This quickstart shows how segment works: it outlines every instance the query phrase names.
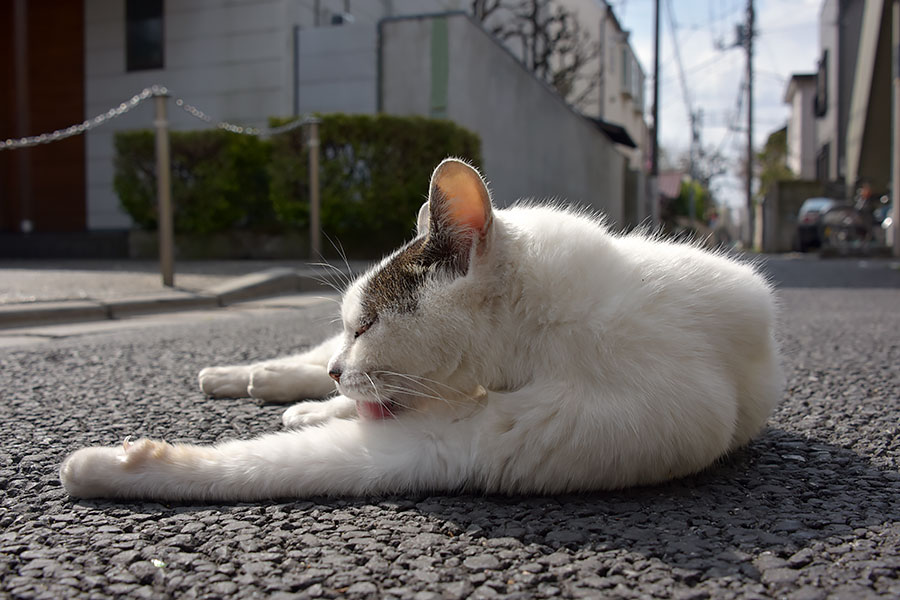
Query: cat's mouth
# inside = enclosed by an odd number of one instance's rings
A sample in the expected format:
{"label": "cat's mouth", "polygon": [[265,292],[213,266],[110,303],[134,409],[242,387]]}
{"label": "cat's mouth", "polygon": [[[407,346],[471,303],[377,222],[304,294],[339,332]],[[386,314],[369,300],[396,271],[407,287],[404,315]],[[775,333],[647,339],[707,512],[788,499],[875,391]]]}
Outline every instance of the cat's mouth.
{"label": "cat's mouth", "polygon": [[358,416],[365,420],[384,420],[396,418],[399,414],[406,411],[411,401],[415,400],[412,389],[407,385],[399,385],[391,381],[386,382],[380,373],[368,373],[345,375],[338,384],[338,388],[341,393],[355,401]]}
{"label": "cat's mouth", "polygon": [[360,418],[372,420],[383,420],[395,418],[402,409],[398,404],[389,400],[385,401],[376,401],[362,400],[356,399],[357,412]]}

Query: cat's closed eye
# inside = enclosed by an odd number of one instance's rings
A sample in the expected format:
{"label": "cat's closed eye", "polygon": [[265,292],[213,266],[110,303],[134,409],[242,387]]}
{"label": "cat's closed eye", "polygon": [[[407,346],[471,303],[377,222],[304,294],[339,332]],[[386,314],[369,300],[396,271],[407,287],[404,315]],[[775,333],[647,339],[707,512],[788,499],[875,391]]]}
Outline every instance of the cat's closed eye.
{"label": "cat's closed eye", "polygon": [[354,334],[354,339],[359,337],[371,328],[372,324],[373,326],[377,319],[377,317],[366,322],[357,329]]}

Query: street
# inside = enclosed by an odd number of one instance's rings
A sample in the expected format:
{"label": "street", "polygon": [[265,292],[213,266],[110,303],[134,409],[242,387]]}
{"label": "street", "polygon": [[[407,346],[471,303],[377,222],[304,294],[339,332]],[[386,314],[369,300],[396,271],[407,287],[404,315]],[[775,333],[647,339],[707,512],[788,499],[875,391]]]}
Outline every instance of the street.
{"label": "street", "polygon": [[772,257],[762,262],[780,289],[783,355],[788,379],[784,400],[757,441],[705,472],[664,485],[616,492],[551,497],[435,496],[285,501],[230,505],[194,505],[70,500],[59,483],[58,468],[66,454],[85,445],[118,443],[128,436],[206,443],[278,430],[283,406],[263,406],[249,400],[207,400],[197,388],[197,372],[205,366],[260,360],[300,350],[334,330],[335,303],[327,301],[265,302],[238,309],[164,315],[143,321],[113,321],[0,333],[0,597],[25,598],[243,598],[247,597],[524,598],[832,598],[900,597],[900,271],[895,262]]}

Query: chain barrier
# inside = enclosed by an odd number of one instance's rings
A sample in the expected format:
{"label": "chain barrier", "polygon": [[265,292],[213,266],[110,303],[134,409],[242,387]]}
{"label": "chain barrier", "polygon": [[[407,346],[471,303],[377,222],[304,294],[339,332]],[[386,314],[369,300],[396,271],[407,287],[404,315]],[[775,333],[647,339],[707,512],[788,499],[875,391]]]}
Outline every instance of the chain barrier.
{"label": "chain barrier", "polygon": [[[170,91],[164,86],[154,85],[143,90],[128,100],[91,119],[86,120],[81,123],[47,133],[16,139],[0,140],[0,150],[24,148],[54,142],[85,133],[132,110],[147,100],[159,96],[171,96]],[[208,124],[233,133],[261,137],[268,137],[284,133],[318,120],[313,117],[307,116],[275,128],[258,128],[238,125],[224,121],[217,121],[198,108],[186,102],[181,97],[175,97],[175,104],[190,115]]]}

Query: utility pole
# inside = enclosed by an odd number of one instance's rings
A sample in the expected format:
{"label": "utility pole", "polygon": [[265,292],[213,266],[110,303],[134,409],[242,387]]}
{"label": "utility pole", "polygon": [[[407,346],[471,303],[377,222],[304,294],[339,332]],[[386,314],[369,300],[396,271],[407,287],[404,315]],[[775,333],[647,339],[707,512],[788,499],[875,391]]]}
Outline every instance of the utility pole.
{"label": "utility pole", "polygon": [[891,159],[892,163],[892,183],[891,187],[892,209],[892,223],[891,232],[893,237],[892,252],[895,257],[900,257],[900,0],[894,0],[892,10],[892,34],[893,86],[892,111],[893,128],[892,151]]}
{"label": "utility pole", "polygon": [[321,248],[320,197],[319,178],[319,164],[320,142],[318,126],[320,122],[319,118],[313,117],[307,120],[309,131],[308,141],[309,155],[309,175],[310,197],[310,259],[321,259],[322,255]]}
{"label": "utility pole", "polygon": [[659,168],[659,90],[660,72],[659,61],[660,39],[660,0],[655,0],[654,21],[654,47],[653,70],[653,100],[652,104],[651,157],[649,184],[646,189],[650,199],[649,210],[652,222],[659,227],[660,221]]}
{"label": "utility pole", "polygon": [[155,143],[156,151],[157,181],[158,230],[160,267],[163,285],[169,287],[174,287],[174,245],[173,212],[171,193],[171,172],[170,147],[168,130],[167,107],[168,94],[164,89],[155,96],[155,114],[154,125],[156,129]]}
{"label": "utility pole", "polygon": [[[654,23],[654,69],[653,67],[654,79],[652,118],[653,123],[652,132],[651,165],[651,177],[657,177],[659,172],[658,167],[658,161],[659,155],[658,146],[659,134],[658,136],[659,114],[659,82],[660,78],[659,59],[660,37],[660,0],[655,0]],[[654,208],[658,200],[654,199]]]}
{"label": "utility pole", "polygon": [[748,226],[748,247],[753,245],[755,227],[755,209],[752,190],[753,172],[753,158],[754,154],[753,143],[753,48],[754,26],[754,7],[753,0],[748,0],[747,7],[747,21],[744,33],[744,39],[747,56],[747,81],[748,103],[747,128],[747,149],[746,198]]}

